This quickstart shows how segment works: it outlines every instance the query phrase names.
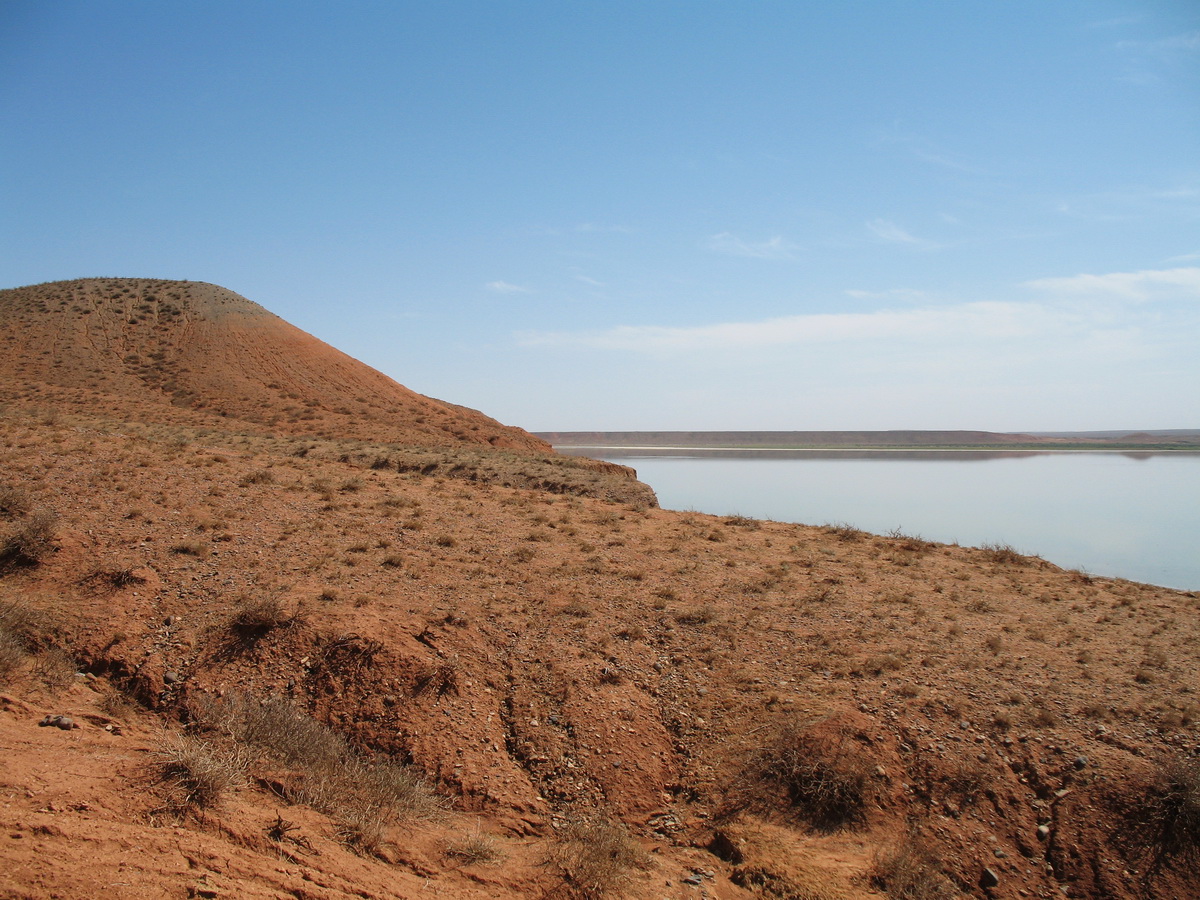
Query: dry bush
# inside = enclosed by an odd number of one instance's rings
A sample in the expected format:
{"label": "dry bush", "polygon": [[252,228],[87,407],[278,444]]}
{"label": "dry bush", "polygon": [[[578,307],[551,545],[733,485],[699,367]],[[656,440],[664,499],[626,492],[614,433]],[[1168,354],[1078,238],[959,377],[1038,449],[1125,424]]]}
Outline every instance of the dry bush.
{"label": "dry bush", "polygon": [[61,648],[52,647],[36,655],[33,668],[33,675],[51,694],[56,694],[68,688],[75,680],[77,669],[75,661]]}
{"label": "dry bush", "polygon": [[1001,565],[1014,565],[1023,564],[1027,561],[1026,557],[1019,553],[1008,544],[990,543],[981,545],[980,550],[986,561]]}
{"label": "dry bush", "polygon": [[0,601],[0,657],[0,680],[13,675],[26,655],[40,649],[52,649],[57,629],[51,617],[42,611],[33,609],[21,601]]}
{"label": "dry bush", "polygon": [[868,533],[860,529],[847,523],[836,523],[823,527],[826,532],[835,536],[840,540],[844,542],[856,542],[862,540]]}
{"label": "dry bush", "polygon": [[0,534],[0,569],[15,566],[29,566],[38,564],[45,555],[52,549],[56,531],[57,518],[50,510],[39,509],[17,519]]}
{"label": "dry bush", "polygon": [[4,685],[10,682],[20,668],[26,656],[24,648],[20,640],[0,626],[0,685]]}
{"label": "dry bush", "polygon": [[960,895],[949,880],[938,870],[935,856],[916,835],[910,834],[905,840],[877,856],[872,867],[871,879],[874,885],[884,890],[893,900],[952,900]]}
{"label": "dry bush", "polygon": [[550,846],[544,863],[555,869],[561,878],[567,896],[581,900],[595,900],[615,893],[628,881],[632,871],[647,866],[645,854],[619,822],[603,818],[589,821],[578,819],[570,821],[561,829],[557,841]]}
{"label": "dry bush", "polygon": [[699,625],[711,623],[717,616],[717,610],[714,605],[706,603],[700,606],[677,612],[674,618],[678,623],[684,625]]}
{"label": "dry bush", "polygon": [[726,517],[723,521],[725,525],[736,527],[742,527],[751,530],[758,530],[762,527],[759,520],[738,514]]}
{"label": "dry bush", "polygon": [[159,779],[167,786],[169,804],[177,809],[195,806],[207,808],[217,806],[225,793],[241,784],[244,780],[245,762],[237,753],[223,750],[210,743],[187,736],[172,736],[156,753]]}
{"label": "dry bush", "polygon": [[793,807],[804,819],[817,828],[831,830],[862,824],[874,794],[871,762],[860,744],[826,720],[799,727],[788,726],[781,729],[773,742],[761,750],[751,762],[749,776],[751,781],[772,783],[784,789]]}
{"label": "dry bush", "polygon": [[300,609],[293,613],[287,612],[284,603],[277,597],[246,598],[236,605],[229,621],[229,628],[242,637],[258,638],[277,628],[294,624],[302,618]]}
{"label": "dry bush", "polygon": [[260,701],[238,695],[218,700],[208,700],[194,711],[198,725],[222,732],[244,746],[256,748],[268,761],[294,770],[281,784],[282,793],[289,801],[305,803],[339,821],[339,836],[351,847],[363,853],[377,853],[391,825],[402,822],[434,819],[445,809],[444,800],[432,791],[422,776],[412,768],[387,761],[371,762],[363,761],[341,737],[285,699],[273,698]]}
{"label": "dry bush", "polygon": [[503,861],[506,855],[497,840],[493,837],[482,832],[478,825],[470,834],[461,836],[448,843],[444,852],[445,856],[460,863],[468,865],[492,865]]}
{"label": "dry bush", "polygon": [[22,517],[30,511],[32,504],[30,496],[25,489],[13,485],[5,484],[0,486],[0,518],[15,519]]}
{"label": "dry bush", "polygon": [[1164,761],[1146,785],[1134,817],[1140,827],[1155,868],[1172,863],[1178,863],[1194,869],[1200,862],[1200,757],[1175,757]]}
{"label": "dry bush", "polygon": [[335,770],[350,752],[344,741],[327,727],[306,714],[289,701],[277,697],[261,701],[236,694],[227,698],[206,700],[195,712],[196,720],[203,726],[223,733],[242,743],[248,744],[264,752],[274,761],[309,770]]}

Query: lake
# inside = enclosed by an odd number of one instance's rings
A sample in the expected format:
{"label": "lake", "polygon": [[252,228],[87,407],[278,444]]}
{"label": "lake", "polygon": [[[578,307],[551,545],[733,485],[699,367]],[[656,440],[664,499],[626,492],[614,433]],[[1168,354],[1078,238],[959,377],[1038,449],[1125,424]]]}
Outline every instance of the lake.
{"label": "lake", "polygon": [[666,508],[814,524],[847,523],[878,534],[896,529],[932,540],[965,545],[1004,544],[1067,568],[1188,590],[1200,590],[1200,453],[1128,454],[1105,452],[1010,453],[985,451],[969,452],[612,450],[563,447],[560,452],[591,456],[633,466]]}

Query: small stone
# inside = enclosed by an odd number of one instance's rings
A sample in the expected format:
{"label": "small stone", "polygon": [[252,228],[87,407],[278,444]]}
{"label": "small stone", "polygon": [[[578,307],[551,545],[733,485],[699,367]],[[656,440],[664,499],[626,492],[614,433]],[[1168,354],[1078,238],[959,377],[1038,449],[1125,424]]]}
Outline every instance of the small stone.
{"label": "small stone", "polygon": [[179,673],[172,671],[167,671],[163,676],[163,680],[165,684],[174,684],[180,680]]}
{"label": "small stone", "polygon": [[1044,841],[1048,839],[1050,834],[1050,829],[1048,825],[1042,824],[1037,827],[1036,832],[1037,837],[1039,840]]}
{"label": "small stone", "polygon": [[72,718],[68,716],[58,716],[53,724],[63,730],[70,730],[76,726]]}
{"label": "small stone", "polygon": [[690,874],[682,879],[683,883],[691,885],[700,885],[703,880],[702,876],[698,874]]}
{"label": "small stone", "polygon": [[1008,855],[1007,852],[1002,849],[998,848],[994,850],[994,854],[996,858],[1001,859],[1007,858]]}
{"label": "small stone", "polygon": [[999,883],[999,877],[996,872],[989,868],[985,867],[980,877],[979,883],[981,887],[985,888],[996,887]]}
{"label": "small stone", "polygon": [[1087,755],[1080,755],[1075,758],[1074,763],[1074,767],[1077,769],[1082,769],[1086,767],[1089,761]]}
{"label": "small stone", "polygon": [[39,721],[39,727],[45,727],[57,724],[57,720],[59,717],[47,714],[43,719]]}

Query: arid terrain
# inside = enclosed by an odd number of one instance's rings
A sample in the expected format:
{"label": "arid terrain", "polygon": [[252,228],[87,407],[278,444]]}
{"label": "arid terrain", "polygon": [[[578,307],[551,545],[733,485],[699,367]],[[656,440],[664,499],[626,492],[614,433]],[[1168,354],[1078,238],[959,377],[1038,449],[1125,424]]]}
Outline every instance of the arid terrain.
{"label": "arid terrain", "polygon": [[0,291],[0,898],[722,898],[1183,898],[1200,896],[1200,595],[1061,569],[1003,546],[969,548],[824,524],[799,525],[662,510],[629,468],[555,454],[544,441],[465,408],[417,395],[227,290],[200,283],[101,278]]}

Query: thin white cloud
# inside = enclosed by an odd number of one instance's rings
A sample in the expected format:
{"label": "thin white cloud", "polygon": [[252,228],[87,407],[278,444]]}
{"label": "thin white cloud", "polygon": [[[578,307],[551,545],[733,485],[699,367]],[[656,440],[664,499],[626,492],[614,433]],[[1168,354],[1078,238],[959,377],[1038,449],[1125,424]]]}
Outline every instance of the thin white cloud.
{"label": "thin white cloud", "polygon": [[508,295],[520,293],[530,293],[529,288],[511,283],[501,280],[491,282],[487,283],[485,288],[493,292]]}
{"label": "thin white cloud", "polygon": [[670,351],[741,350],[784,345],[821,344],[881,340],[938,341],[948,339],[963,340],[973,338],[1017,338],[1058,330],[1067,315],[1037,304],[1005,302],[975,302],[957,306],[895,311],[798,315],[748,322],[730,322],[699,326],[620,326],[606,331],[577,333],[527,332],[517,335],[523,346],[581,346],[595,349],[649,352]]}
{"label": "thin white cloud", "polygon": [[881,143],[901,148],[918,161],[963,174],[981,175],[986,174],[978,166],[963,160],[952,153],[923,137],[893,129],[888,129],[879,135],[878,139]]}
{"label": "thin white cloud", "polygon": [[1200,260],[1200,251],[1194,251],[1196,252],[1186,253],[1171,257],[1165,260],[1165,262],[1170,263],[1191,262]]}
{"label": "thin white cloud", "polygon": [[799,247],[781,236],[777,235],[765,241],[757,242],[746,241],[728,232],[722,232],[707,239],[706,245],[710,250],[731,255],[763,259],[780,260],[794,260]]}
{"label": "thin white cloud", "polygon": [[843,292],[850,298],[862,300],[899,300],[907,302],[915,302],[929,300],[928,292],[906,288],[896,288],[880,291],[872,291],[857,289],[848,289]]}
{"label": "thin white cloud", "polygon": [[1148,51],[1156,53],[1191,52],[1200,51],[1200,31],[1180,34],[1153,40],[1125,40],[1117,43],[1117,49],[1131,51]]}
{"label": "thin white cloud", "polygon": [[1200,267],[1036,279],[1019,285],[1043,293],[1043,300],[980,301],[932,306],[921,292],[902,289],[888,292],[845,291],[850,297],[866,299],[893,297],[924,301],[924,306],[855,313],[827,313],[784,316],[761,320],[685,326],[625,325],[600,331],[580,332],[526,331],[515,336],[526,347],[574,347],[647,353],[751,351],[772,347],[828,345],[869,346],[911,347],[913,351],[962,352],[968,347],[1043,346],[1044,340],[1060,346],[1108,340],[1119,334],[1124,341],[1141,342],[1144,328],[1178,339],[1194,330],[1193,315],[1177,321],[1184,331],[1164,332],[1161,323],[1139,311],[1143,304],[1080,303],[1084,300],[1200,299]]}
{"label": "thin white cloud", "polygon": [[575,226],[574,230],[583,233],[605,233],[628,234],[634,233],[632,229],[626,226],[616,225],[602,225],[594,223],[586,222]]}
{"label": "thin white cloud", "polygon": [[915,236],[909,232],[892,222],[881,218],[877,218],[867,223],[867,228],[884,241],[920,249],[933,249],[940,246],[934,242]]}
{"label": "thin white cloud", "polygon": [[1097,275],[1087,273],[1068,277],[1044,278],[1025,282],[1022,286],[1038,290],[1073,296],[1087,295],[1117,297],[1141,301],[1183,295],[1200,299],[1200,267],[1182,267],[1178,268]]}
{"label": "thin white cloud", "polygon": [[583,274],[575,274],[573,277],[580,282],[595,287],[604,287],[605,283]]}

